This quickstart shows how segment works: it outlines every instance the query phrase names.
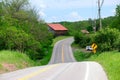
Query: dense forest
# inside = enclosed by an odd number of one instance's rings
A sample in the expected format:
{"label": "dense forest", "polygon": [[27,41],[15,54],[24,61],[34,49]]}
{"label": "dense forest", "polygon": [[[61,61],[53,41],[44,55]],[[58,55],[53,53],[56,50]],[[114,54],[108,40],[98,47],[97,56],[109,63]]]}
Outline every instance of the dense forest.
{"label": "dense forest", "polygon": [[2,2],[0,2],[0,50],[12,50],[19,51],[23,53],[26,53],[30,58],[34,60],[41,59],[48,53],[49,49],[50,46],[52,42],[53,36],[52,34],[48,32],[47,26],[43,20],[41,19],[40,18],[38,14],[36,9],[30,6],[29,1],[27,0],[2,0]]}

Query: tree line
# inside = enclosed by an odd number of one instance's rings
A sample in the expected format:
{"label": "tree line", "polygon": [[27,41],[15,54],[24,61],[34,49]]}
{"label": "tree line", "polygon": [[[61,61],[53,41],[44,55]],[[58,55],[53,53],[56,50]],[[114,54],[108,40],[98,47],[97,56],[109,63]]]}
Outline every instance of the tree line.
{"label": "tree line", "polygon": [[[120,52],[120,4],[118,6],[117,4],[116,10],[116,14],[114,16],[106,17],[108,18],[103,18],[102,21],[103,29],[100,30],[99,22],[98,18],[95,23],[94,20],[90,19],[82,21],[74,22],[59,22],[68,28],[69,30],[68,36],[69,35],[73,35],[75,39],[75,43],[79,45],[80,47],[85,48],[87,46],[93,44],[91,43],[96,43],[98,46],[98,51],[102,52],[104,51],[119,50]],[[86,35],[81,32],[82,29],[85,29],[89,31],[91,33]],[[94,31],[93,27],[95,27],[96,25],[96,29]]]}
{"label": "tree line", "polygon": [[48,32],[47,26],[43,20],[41,19],[40,18],[37,11],[33,6],[32,8],[28,0],[2,0],[0,3],[0,50],[15,50],[19,51],[23,53],[26,53],[31,59],[35,60],[42,59],[48,53],[50,46],[52,42],[53,36],[52,34]]}

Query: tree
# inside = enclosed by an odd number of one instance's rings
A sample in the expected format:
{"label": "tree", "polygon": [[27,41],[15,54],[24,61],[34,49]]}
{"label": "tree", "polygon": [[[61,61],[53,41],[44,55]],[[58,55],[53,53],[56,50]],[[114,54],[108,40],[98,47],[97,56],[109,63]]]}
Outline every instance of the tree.
{"label": "tree", "polygon": [[119,42],[120,36],[119,35],[120,33],[118,29],[112,28],[107,28],[103,29],[96,33],[93,39],[93,43],[94,42],[99,46],[98,51],[110,51],[118,49],[118,45],[120,45]]}
{"label": "tree", "polygon": [[112,25],[112,28],[116,28],[120,30],[120,4],[118,5],[117,5],[115,18],[117,18],[113,21]]}
{"label": "tree", "polygon": [[3,0],[4,6],[6,10],[6,13],[11,14],[16,13],[14,12],[18,12],[23,9],[24,9],[25,6],[28,5],[28,0]]}
{"label": "tree", "polygon": [[28,0],[3,0],[0,4],[0,14],[2,17],[0,16],[0,50],[8,49],[11,50],[15,50],[26,53],[31,58],[35,60],[41,59],[45,56],[49,49],[52,42],[53,36],[52,34],[48,32],[47,25],[41,20],[40,19],[37,10],[35,8],[31,8],[30,3],[29,5]]}
{"label": "tree", "polygon": [[120,3],[119,5],[117,5],[116,11],[116,15],[120,20]]}
{"label": "tree", "polygon": [[2,14],[2,2],[0,2],[0,17]]}

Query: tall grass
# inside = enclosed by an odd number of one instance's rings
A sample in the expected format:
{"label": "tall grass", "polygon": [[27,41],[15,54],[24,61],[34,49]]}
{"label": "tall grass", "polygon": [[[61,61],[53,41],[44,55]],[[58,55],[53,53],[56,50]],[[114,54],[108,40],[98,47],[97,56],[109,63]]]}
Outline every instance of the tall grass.
{"label": "tall grass", "polygon": [[96,61],[100,63],[104,68],[108,76],[109,80],[120,80],[120,52],[114,51],[112,52],[104,52],[101,54],[97,56],[98,55],[94,55],[89,58],[89,60]]}
{"label": "tall grass", "polygon": [[8,51],[2,50],[4,51],[0,51],[0,72],[6,72],[7,71],[8,72],[10,70],[6,70],[6,68],[2,65],[4,64],[8,64],[8,67],[10,63],[11,64],[15,66],[15,70],[24,68],[33,66],[38,65],[42,65],[39,63],[40,64],[37,63],[36,65],[36,62],[32,60],[26,55],[22,53],[14,51]]}

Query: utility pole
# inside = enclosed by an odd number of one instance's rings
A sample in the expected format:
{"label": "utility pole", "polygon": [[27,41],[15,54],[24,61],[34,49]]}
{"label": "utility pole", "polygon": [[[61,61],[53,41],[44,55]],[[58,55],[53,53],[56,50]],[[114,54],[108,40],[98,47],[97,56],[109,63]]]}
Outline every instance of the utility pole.
{"label": "utility pole", "polygon": [[96,19],[94,19],[94,24],[93,27],[95,33],[96,31]]}
{"label": "utility pole", "polygon": [[99,0],[98,1],[98,9],[99,21],[100,31],[102,29],[102,25],[101,14],[101,9],[104,2],[104,0],[102,0],[102,2]]}

